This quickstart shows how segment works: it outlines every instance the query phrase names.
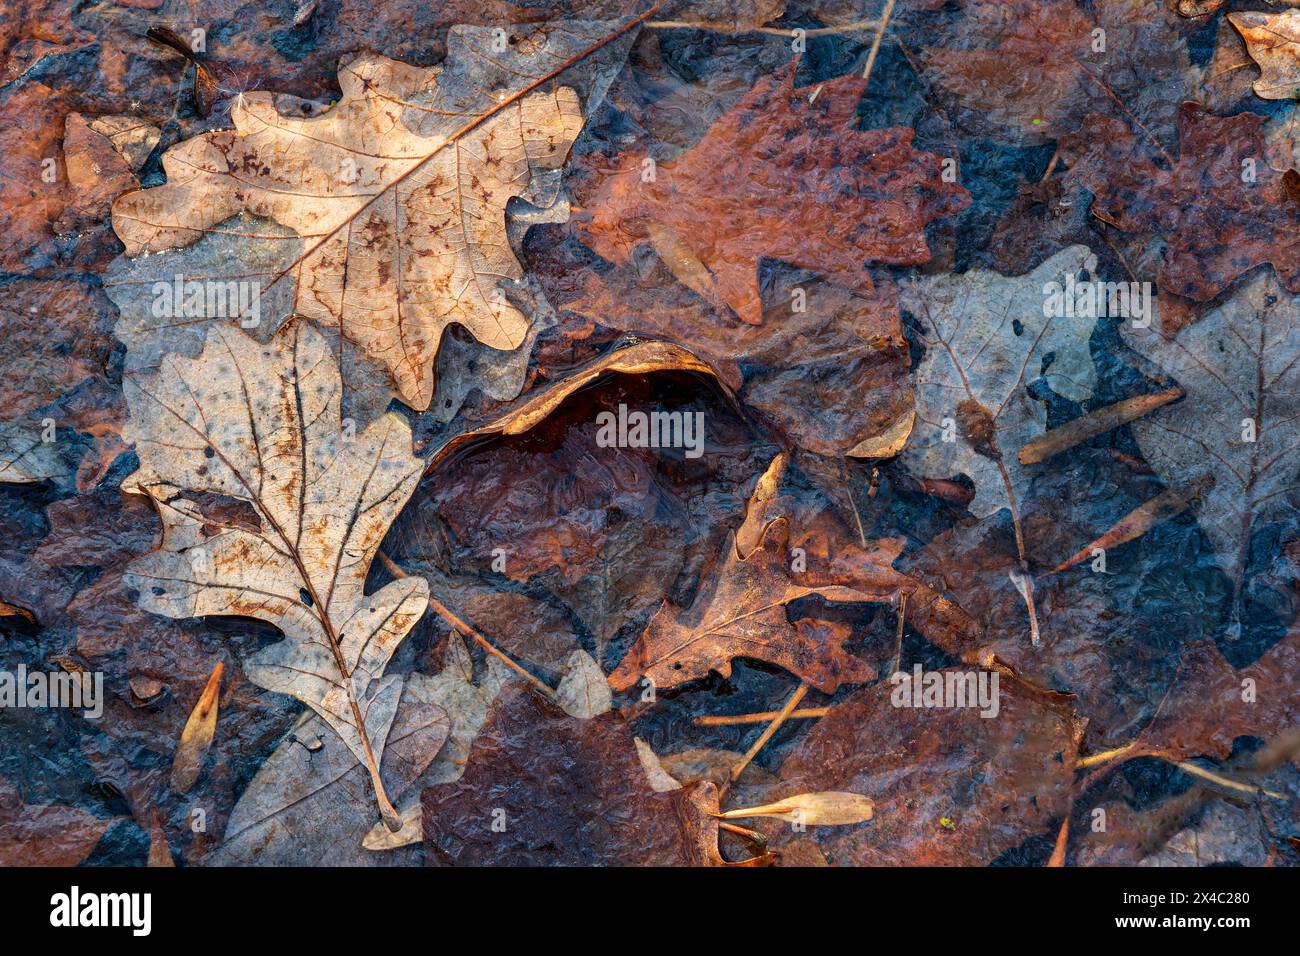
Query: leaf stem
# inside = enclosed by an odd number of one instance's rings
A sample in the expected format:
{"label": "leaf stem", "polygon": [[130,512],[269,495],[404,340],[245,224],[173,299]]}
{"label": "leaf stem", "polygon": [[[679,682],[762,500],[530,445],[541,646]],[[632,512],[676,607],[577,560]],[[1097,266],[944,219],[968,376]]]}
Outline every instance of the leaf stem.
{"label": "leaf stem", "polygon": [[[484,649],[553,700],[557,692],[536,677],[494,645],[482,634],[430,594],[429,605],[434,612],[455,630],[470,637]],[[385,568],[395,577],[400,579],[409,576],[382,549],[377,552],[378,558]]]}

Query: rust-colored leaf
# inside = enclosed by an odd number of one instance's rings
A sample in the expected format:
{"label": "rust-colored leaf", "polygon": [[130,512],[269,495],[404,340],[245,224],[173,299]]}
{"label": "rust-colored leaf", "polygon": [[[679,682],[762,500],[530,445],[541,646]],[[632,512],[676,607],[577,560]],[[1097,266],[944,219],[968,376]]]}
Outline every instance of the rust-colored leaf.
{"label": "rust-colored leaf", "polygon": [[1294,293],[1300,289],[1300,204],[1287,194],[1281,173],[1268,164],[1263,130],[1264,118],[1249,112],[1220,118],[1198,103],[1182,103],[1177,116],[1179,151],[1172,168],[1160,162],[1145,141],[1133,135],[1120,121],[1094,113],[1086,118],[1082,130],[1062,139],[1062,152],[1075,176],[1094,194],[1093,216],[1118,229],[1163,239],[1168,245],[1159,276],[1159,290],[1199,301],[1211,300],[1245,273],[1263,264],[1271,264],[1283,284]]}
{"label": "rust-colored leaf", "polygon": [[[718,849],[717,790],[710,782],[658,793],[648,780],[626,719],[613,712],[588,720],[568,716],[533,690],[517,686],[502,693],[470,750],[466,771],[458,781],[426,789],[423,799],[426,863],[433,865],[620,865],[709,866],[727,865]],[[511,780],[509,789],[499,787],[502,780]]]}
{"label": "rust-colored leaf", "polygon": [[599,254],[616,263],[628,262],[633,247],[664,227],[712,274],[717,299],[747,323],[759,325],[763,320],[756,266],[766,256],[807,268],[851,289],[872,288],[862,263],[920,264],[931,257],[924,231],[927,223],[962,210],[969,198],[964,188],[941,179],[939,157],[912,148],[913,130],[900,128],[864,131],[853,130],[856,106],[867,85],[860,76],[844,76],[823,84],[812,103],[811,90],[794,88],[795,63],[776,75],[762,80],[689,151],[672,162],[659,165],[652,179],[643,174],[643,155],[625,155],[616,170],[581,200],[588,218],[581,231]]}

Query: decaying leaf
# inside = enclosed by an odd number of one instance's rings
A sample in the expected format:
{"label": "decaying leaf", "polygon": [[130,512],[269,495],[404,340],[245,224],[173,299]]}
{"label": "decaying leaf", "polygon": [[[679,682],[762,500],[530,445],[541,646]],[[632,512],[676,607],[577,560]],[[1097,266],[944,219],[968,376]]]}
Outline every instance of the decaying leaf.
{"label": "decaying leaf", "polygon": [[715,301],[733,310],[742,321],[756,325],[763,323],[757,268],[764,255],[806,268],[851,289],[872,288],[862,263],[920,264],[931,257],[924,233],[926,223],[958,212],[970,199],[965,189],[940,177],[939,157],[912,149],[912,129],[853,130],[854,112],[866,84],[859,75],[841,77],[820,85],[820,93],[810,103],[810,90],[794,88],[795,63],[776,76],[763,79],[688,152],[647,176],[644,157],[630,154],[583,204],[587,219],[581,231],[599,254],[616,263],[627,262],[635,246],[664,227],[712,274]]}
{"label": "decaying leaf", "polygon": [[1044,431],[1047,419],[1044,403],[1031,395],[1028,386],[1040,378],[1059,395],[1076,402],[1090,397],[1096,378],[1089,351],[1089,335],[1105,305],[1094,301],[1089,312],[1070,310],[1072,314],[1046,315],[1045,285],[1059,283],[1062,304],[1070,281],[1090,277],[1096,260],[1088,248],[1075,245],[1055,255],[1026,276],[1011,278],[980,270],[913,281],[902,297],[902,305],[916,317],[925,335],[926,354],[917,370],[917,424],[901,459],[919,475],[943,479],[965,474],[976,486],[969,510],[980,517],[1006,507],[1016,513],[1031,473],[1017,460],[1017,450]]}
{"label": "decaying leaf", "polygon": [[94,849],[101,837],[114,821],[97,817],[83,810],[67,806],[25,804],[16,789],[0,777],[0,866],[47,866],[70,867],[81,863]]}
{"label": "decaying leaf", "polygon": [[1172,125],[1175,106],[1185,94],[1190,63],[1185,43],[1164,0],[1099,0],[1089,5],[1066,0],[979,0],[965,5],[965,13],[948,44],[925,48],[925,62],[943,89],[961,105],[960,121],[981,133],[989,132],[1017,143],[1038,143],[1072,131],[1086,112],[1097,111],[1122,118],[1137,130],[1164,134]]}
{"label": "decaying leaf", "polygon": [[611,352],[573,372],[561,381],[526,398],[498,418],[454,437],[439,447],[431,457],[425,473],[431,473],[445,461],[465,447],[490,437],[520,435],[535,427],[555,411],[573,394],[604,376],[616,374],[634,375],[668,371],[686,372],[716,378],[717,374],[713,368],[685,349],[665,342],[639,342]]}
{"label": "decaying leaf", "polygon": [[[829,827],[815,831],[816,839],[833,863],[844,865],[984,865],[1046,828],[1068,808],[1077,744],[1075,727],[1070,715],[1050,708],[1008,679],[1000,682],[998,715],[986,719],[975,709],[896,706],[892,699],[899,689],[886,681],[857,691],[815,724],[782,765],[780,790],[792,795],[819,789],[834,789],[870,795],[875,811],[869,822],[849,827]],[[789,839],[786,827],[773,843]]]}
{"label": "decaying leaf", "polygon": [[[725,865],[717,847],[717,791],[710,783],[659,793],[650,788],[626,720],[612,712],[587,721],[567,716],[531,689],[521,687],[506,691],[494,704],[470,752],[465,773],[458,781],[423,791],[426,864],[459,866],[498,864],[533,865]],[[501,780],[511,780],[510,788],[501,789]]]}
{"label": "decaying leaf", "polygon": [[515,349],[526,337],[530,318],[510,301],[523,292],[523,272],[505,237],[505,206],[512,197],[538,198],[539,175],[563,164],[584,120],[579,95],[572,86],[545,84],[588,55],[628,35],[639,20],[555,24],[502,51],[493,50],[493,27],[456,27],[449,33],[447,58],[439,68],[421,70],[375,54],[365,53],[340,66],[341,101],[319,115],[285,114],[270,93],[242,94],[231,109],[235,130],[206,133],[170,148],[163,158],[168,184],[127,194],[114,205],[114,226],[131,256],[177,248],[212,232],[243,230],[232,218],[242,213],[267,217],[292,230],[304,248],[266,280],[266,285],[292,284],[290,311],[330,326],[388,369],[399,397],[414,408],[426,409],[434,392],[434,363],[446,326],[457,322],[493,349]]}
{"label": "decaying leaf", "polygon": [[1179,678],[1155,715],[1131,744],[1115,749],[1110,757],[1123,760],[1152,755],[1174,763],[1201,755],[1224,759],[1233,753],[1234,740],[1245,735],[1271,741],[1300,726],[1300,705],[1293,691],[1294,678],[1300,667],[1300,627],[1293,626],[1285,637],[1247,667],[1234,668],[1212,642],[1197,642],[1187,647],[1182,654]]}
{"label": "decaying leaf", "polygon": [[193,709],[182,732],[172,766],[171,779],[171,789],[177,793],[184,793],[192,787],[200,775],[215,732],[218,718],[221,681],[225,663],[219,661],[214,668],[208,682]]}
{"label": "decaying leaf", "polygon": [[[627,691],[645,678],[661,690],[706,676],[711,669],[728,677],[734,656],[761,659],[785,668],[818,689],[830,694],[843,683],[862,683],[874,679],[876,670],[842,646],[851,634],[842,626],[823,627],[812,617],[789,621],[787,604],[815,595],[832,602],[898,602],[904,593],[925,592],[927,608],[942,615],[943,599],[892,567],[904,543],[892,538],[860,550],[845,542],[833,552],[817,554],[804,547],[804,563],[791,550],[792,521],[765,501],[772,485],[771,471],[756,483],[756,494],[740,528],[728,534],[720,556],[703,573],[692,604],[685,608],[666,602],[608,680],[614,690]],[[948,608],[954,623],[960,629],[961,611]],[[751,550],[741,551],[740,542],[754,542]]]}
{"label": "decaying leaf", "polygon": [[1260,65],[1261,75],[1253,87],[1258,96],[1267,99],[1294,99],[1300,96],[1300,10],[1291,9],[1273,13],[1248,11],[1228,14],[1228,19],[1244,37],[1250,56]]}
{"label": "decaying leaf", "polygon": [[402,680],[383,673],[395,649],[426,608],[428,589],[423,579],[405,577],[367,596],[365,577],[384,532],[415,487],[422,463],[410,454],[410,427],[394,412],[351,435],[339,417],[339,370],[322,336],[308,325],[295,325],[266,347],[233,329],[210,331],[203,351],[196,359],[168,358],[155,378],[128,380],[126,390],[131,416],[129,432],[142,466],[125,487],[150,497],[163,521],[162,548],[130,565],[125,581],[148,611],[179,618],[216,614],[256,617],[278,626],[286,639],[252,655],[244,666],[252,681],[306,702],[322,716],[368,769],[385,819],[398,822],[378,775],[383,746],[397,709]]}
{"label": "decaying leaf", "polygon": [[1280,288],[1272,277],[1262,273],[1240,288],[1233,297],[1169,339],[1155,328],[1139,329],[1126,322],[1121,330],[1125,342],[1177,381],[1187,394],[1185,401],[1165,406],[1129,426],[1147,458],[1165,482],[1184,491],[1206,485],[1194,510],[1238,596],[1243,585],[1252,532],[1267,521],[1288,521],[1294,517],[1300,489],[1294,455],[1300,439],[1300,298]]}
{"label": "decaying leaf", "polygon": [[1269,164],[1262,117],[1249,112],[1221,118],[1195,102],[1180,105],[1177,120],[1179,147],[1176,163],[1131,134],[1120,121],[1095,114],[1088,115],[1081,130],[1062,139],[1062,154],[1079,180],[1094,194],[1093,216],[1121,231],[1151,235],[1166,240],[1158,290],[1198,301],[1211,300],[1244,274],[1263,264],[1271,264],[1283,284],[1292,291],[1300,291],[1300,203],[1288,195],[1283,174]]}

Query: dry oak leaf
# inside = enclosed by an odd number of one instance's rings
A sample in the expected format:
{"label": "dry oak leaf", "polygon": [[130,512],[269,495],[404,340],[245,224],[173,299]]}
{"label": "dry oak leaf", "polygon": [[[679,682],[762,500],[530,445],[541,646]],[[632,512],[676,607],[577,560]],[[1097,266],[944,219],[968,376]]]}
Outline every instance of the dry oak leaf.
{"label": "dry oak leaf", "polygon": [[366,574],[387,529],[416,486],[423,463],[411,454],[410,428],[392,411],[353,436],[340,419],[340,372],[322,334],[306,324],[296,323],[264,346],[235,329],[212,328],[198,358],[166,358],[156,376],[128,378],[124,385],[131,414],[127,437],[133,441],[141,466],[123,488],[149,495],[163,522],[161,549],[131,563],[124,580],[147,610],[174,618],[221,615],[257,617],[278,627],[286,638],[248,657],[243,666],[252,682],[306,702],[330,725],[369,772],[384,818],[397,822],[378,775],[383,745],[396,712],[403,681],[383,673],[395,649],[427,608],[428,588],[424,579],[407,577],[366,595]]}
{"label": "dry oak leaf", "polygon": [[1266,118],[1249,112],[1220,118],[1194,102],[1183,103],[1178,112],[1179,158],[1169,169],[1155,163],[1146,147],[1118,121],[1096,114],[1088,116],[1081,131],[1062,140],[1062,156],[1086,188],[1094,193],[1093,215],[1124,232],[1153,234],[1167,243],[1159,276],[1159,290],[1199,301],[1211,300],[1246,272],[1268,262],[1288,289],[1300,292],[1300,201],[1288,193],[1283,174],[1270,167],[1263,129]]}
{"label": "dry oak leaf", "polygon": [[25,804],[17,790],[0,776],[0,866],[48,866],[69,867],[78,865],[92,852],[101,837],[115,820],[96,817],[86,811],[71,807],[52,805],[39,806]]}
{"label": "dry oak leaf", "polygon": [[[851,827],[819,828],[814,835],[830,862],[841,865],[902,865],[925,866],[986,865],[1047,828],[1069,810],[1079,729],[1072,715],[1045,703],[1005,676],[999,685],[997,716],[986,719],[974,708],[924,708],[894,705],[895,687],[886,681],[857,691],[817,722],[781,766],[781,783],[771,798],[814,790],[843,790],[866,795],[874,804],[873,820]],[[776,843],[788,839],[789,828],[783,828]]]}
{"label": "dry oak leaf", "polygon": [[[506,865],[579,865],[704,866],[727,865],[718,850],[718,794],[711,782],[665,792],[654,791],[638,754],[629,722],[614,711],[588,720],[569,716],[532,689],[517,684],[498,696],[470,751],[465,772],[457,782],[425,789],[423,799],[426,864],[455,866]],[[505,831],[493,825],[504,813]]]}
{"label": "dry oak leaf", "polygon": [[340,102],[318,115],[282,115],[271,93],[242,94],[230,110],[235,129],[206,133],[175,145],[163,155],[167,184],[126,194],[113,207],[113,224],[130,257],[187,245],[242,212],[267,217],[295,231],[306,248],[269,281],[295,283],[291,311],[333,327],[390,371],[399,398],[416,409],[427,409],[435,388],[434,364],[446,326],[457,322],[492,349],[515,350],[526,338],[530,321],[507,297],[524,275],[506,236],[506,205],[512,197],[528,196],[538,174],[562,166],[584,122],[578,96],[571,87],[540,88],[564,69],[630,30],[639,20],[620,25],[580,22],[552,28],[500,52],[493,52],[493,28],[452,27],[446,59],[441,66],[423,70],[369,52],[339,66]]}
{"label": "dry oak leaf", "polygon": [[[377,816],[368,792],[367,775],[355,755],[331,734],[325,722],[317,715],[305,714],[260,767],[241,795],[226,825],[220,850],[209,862],[216,865],[310,866],[365,865],[382,862],[360,845],[372,823],[385,834],[392,833]],[[414,797],[418,807],[417,781],[437,781],[436,771],[460,770],[456,763],[436,760],[453,733],[464,732],[464,717],[452,708],[465,702],[449,695],[450,687],[464,688],[465,696],[480,708],[479,723],[488,706],[477,699],[477,689],[459,674],[463,665],[459,661],[438,676],[408,675],[383,753],[381,773],[395,802]],[[503,679],[504,666],[490,664],[482,685],[489,701]],[[457,653],[469,658],[462,642]]]}
{"label": "dry oak leaf", "polygon": [[1300,96],[1300,10],[1292,9],[1275,14],[1256,12],[1241,12],[1228,14],[1228,19],[1242,35],[1250,55],[1260,66],[1261,76],[1252,86],[1257,95],[1266,99],[1294,99]]}
{"label": "dry oak leaf", "polygon": [[864,131],[855,129],[856,109],[867,83],[859,76],[844,76],[819,85],[817,92],[793,87],[797,61],[775,76],[761,80],[688,151],[672,162],[658,165],[653,181],[643,182],[643,157],[626,154],[615,171],[580,200],[589,217],[580,230],[598,254],[615,263],[627,263],[636,245],[649,238],[680,279],[682,259],[703,265],[698,291],[731,308],[745,323],[762,324],[762,306],[757,269],[762,257],[775,258],[813,271],[850,288],[872,288],[865,261],[914,266],[930,260],[924,229],[929,222],[956,213],[970,202],[967,190],[940,177],[940,157],[912,149],[913,130],[901,127]]}
{"label": "dry oak leaf", "polygon": [[1262,271],[1240,287],[1227,301],[1168,339],[1155,328],[1139,329],[1125,322],[1120,329],[1124,342],[1173,378],[1188,394],[1183,401],[1167,405],[1128,425],[1147,460],[1169,486],[1188,490],[1205,485],[1193,509],[1238,597],[1244,584],[1252,532],[1270,522],[1293,522],[1300,499],[1300,477],[1297,473],[1296,451],[1300,444],[1300,298],[1280,289],[1274,277]]}
{"label": "dry oak leaf", "polygon": [[851,630],[832,621],[828,627],[812,617],[790,622],[786,605],[814,595],[833,602],[893,603],[903,593],[921,592],[929,623],[971,634],[962,626],[964,615],[917,581],[890,567],[902,551],[902,539],[880,539],[864,550],[846,544],[832,548],[821,535],[802,536],[805,529],[796,528],[808,568],[793,571],[792,521],[784,515],[773,516],[784,502],[765,500],[772,488],[771,476],[785,466],[780,455],[756,486],[743,524],[728,536],[722,552],[703,573],[691,606],[683,608],[666,601],[609,678],[610,687],[626,692],[645,677],[661,690],[706,676],[711,670],[729,677],[732,657],[750,657],[781,666],[824,693],[832,693],[843,683],[866,683],[877,676],[873,667],[843,648]]}

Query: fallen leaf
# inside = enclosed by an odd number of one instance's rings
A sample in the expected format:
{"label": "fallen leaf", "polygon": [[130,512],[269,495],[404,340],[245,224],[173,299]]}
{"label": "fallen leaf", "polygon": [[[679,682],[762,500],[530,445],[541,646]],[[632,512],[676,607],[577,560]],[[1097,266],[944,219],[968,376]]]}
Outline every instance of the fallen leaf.
{"label": "fallen leaf", "polygon": [[347,434],[339,415],[339,370],[321,335],[308,326],[296,325],[267,347],[234,330],[212,330],[198,359],[166,359],[155,380],[128,379],[125,388],[131,411],[130,432],[142,467],[124,487],[150,497],[164,524],[161,549],[130,564],[124,583],[138,591],[143,608],[178,619],[212,614],[256,617],[278,626],[286,638],[245,660],[245,672],[258,685],[296,697],[318,711],[368,769],[381,811],[396,825],[397,817],[384,792],[378,766],[401,691],[401,678],[383,674],[394,650],[427,607],[427,583],[415,577],[392,582],[373,595],[365,595],[366,572],[386,530],[418,482],[421,462],[410,454],[409,426],[392,412],[354,436]]}
{"label": "fallen leaf", "polygon": [[[875,809],[871,822],[816,831],[816,839],[832,863],[842,865],[985,865],[1047,828],[1068,809],[1077,744],[1075,728],[1070,716],[1047,707],[1008,679],[999,686],[1000,709],[996,717],[984,718],[975,709],[895,707],[890,700],[896,689],[886,681],[857,691],[814,725],[782,764],[780,790],[792,795],[831,788],[870,796]],[[773,842],[777,850],[788,835],[788,827]]]}
{"label": "fallen leaf", "polygon": [[853,130],[854,112],[867,84],[856,74],[828,81],[814,103],[809,103],[808,90],[794,88],[795,63],[774,77],[763,79],[690,150],[672,162],[657,165],[653,179],[646,180],[642,155],[629,155],[581,201],[587,220],[579,228],[598,254],[616,263],[627,263],[636,244],[649,238],[652,225],[669,229],[712,274],[717,299],[749,325],[763,323],[757,269],[761,257],[775,258],[810,270],[851,289],[872,289],[863,261],[911,265],[927,262],[931,254],[924,235],[925,224],[961,210],[970,198],[963,188],[940,178],[939,157],[912,149],[912,129]]}
{"label": "fallen leaf", "polygon": [[[530,688],[508,689],[495,703],[471,750],[466,771],[458,781],[423,791],[426,863],[432,865],[609,865],[709,866],[726,864],[717,848],[717,791],[710,783],[656,794],[647,781],[627,721],[613,712],[588,720],[569,717]],[[499,787],[502,780],[513,781],[507,790]]]}
{"label": "fallen leaf", "polygon": [[175,861],[172,855],[160,812],[155,808],[151,816],[150,843],[147,866],[159,868],[175,868]]}
{"label": "fallen leaf", "polygon": [[1153,718],[1130,745],[1117,749],[1116,756],[1123,761],[1145,756],[1156,756],[1174,763],[1202,755],[1223,759],[1232,755],[1234,740],[1245,735],[1271,741],[1300,725],[1300,704],[1292,690],[1295,674],[1300,671],[1300,627],[1293,626],[1287,635],[1246,668],[1234,668],[1213,643],[1201,641],[1186,647],[1181,657],[1179,677]]}
{"label": "fallen leaf", "polygon": [[1266,99],[1294,99],[1300,96],[1300,10],[1291,9],[1275,13],[1249,12],[1230,13],[1227,18],[1244,37],[1250,56],[1260,65],[1261,75],[1253,87],[1257,95]]}
{"label": "fallen leaf", "polygon": [[1102,0],[1086,5],[1070,0],[980,0],[964,5],[965,15],[953,29],[949,44],[923,47],[924,62],[942,89],[961,106],[958,121],[982,135],[991,133],[1017,144],[1036,144],[1074,130],[1085,113],[1094,111],[1117,117],[1145,135],[1162,135],[1172,128],[1174,107],[1186,96],[1191,65],[1185,42],[1164,0]]}
{"label": "fallen leaf", "polygon": [[458,27],[449,33],[447,58],[437,69],[420,69],[374,54],[363,54],[340,66],[341,100],[320,115],[284,115],[269,92],[241,94],[231,111],[235,130],[207,133],[174,146],[163,156],[168,184],[127,194],[114,204],[113,224],[130,257],[189,244],[204,234],[236,228],[222,224],[242,212],[269,217],[300,236],[305,248],[267,281],[267,286],[293,282],[291,311],[332,327],[388,369],[399,397],[417,410],[427,408],[434,393],[434,364],[446,327],[455,321],[493,349],[516,349],[525,339],[530,319],[508,299],[522,287],[523,271],[505,239],[506,203],[515,196],[531,198],[541,172],[562,166],[584,122],[578,93],[571,86],[542,87],[565,69],[634,29],[643,17],[623,22],[579,22],[553,26],[500,52],[493,49],[493,28]]}
{"label": "fallen leaf", "polygon": [[1059,395],[1078,403],[1091,395],[1095,380],[1088,339],[1097,315],[1046,316],[1044,285],[1092,274],[1097,260],[1088,248],[1074,245],[1053,256],[1028,275],[1014,278],[980,270],[915,280],[903,294],[902,306],[915,315],[925,335],[926,354],[917,369],[917,424],[900,460],[917,475],[943,480],[964,473],[976,485],[970,513],[983,517],[1005,507],[1016,513],[1032,473],[1019,462],[1015,452],[1045,431],[1048,416],[1043,402],[1030,394],[1029,386],[1040,378]]}
{"label": "fallen leaf", "polygon": [[0,867],[28,866],[73,867],[86,859],[115,820],[100,818],[77,808],[53,805],[31,805],[24,803],[17,790],[0,776]]}
{"label": "fallen leaf", "polygon": [[581,650],[575,650],[566,663],[566,673],[556,689],[555,700],[564,711],[571,716],[586,719],[608,712],[612,706],[611,692],[604,673],[590,655]]}
{"label": "fallen leaf", "polygon": [[1231,298],[1170,339],[1154,328],[1138,329],[1125,322],[1120,333],[1127,344],[1178,382],[1188,395],[1182,402],[1165,406],[1129,425],[1144,455],[1167,485],[1188,491],[1206,483],[1195,509],[1199,523],[1212,543],[1239,599],[1244,585],[1252,532],[1266,522],[1292,519],[1300,490],[1293,454],[1300,437],[1300,298],[1278,288],[1273,278],[1263,273],[1240,287]]}
{"label": "fallen leaf", "polygon": [[[864,549],[827,547],[819,553],[803,547],[805,567],[791,550],[792,520],[764,504],[772,486],[770,474],[756,482],[757,495],[739,529],[729,533],[715,562],[701,573],[699,586],[688,608],[666,602],[609,678],[610,687],[625,692],[645,678],[661,690],[706,676],[710,670],[729,677],[733,657],[751,657],[781,666],[821,691],[831,693],[843,683],[864,683],[875,678],[876,670],[842,646],[851,634],[844,626],[821,626],[812,617],[790,622],[786,605],[815,594],[829,601],[894,603],[905,593],[921,590],[930,598],[927,607],[942,603],[918,582],[891,568],[904,543],[896,539],[879,541]],[[742,553],[739,541],[756,542],[751,550]]]}
{"label": "fallen leaf", "polygon": [[[220,865],[365,865],[383,862],[362,850],[362,841],[377,816],[367,785],[368,773],[352,751],[342,745],[319,716],[311,715],[300,722],[268,757],[241,796],[226,826],[222,846],[211,862]],[[403,687],[401,700],[383,749],[381,772],[394,801],[402,801],[435,761],[451,731],[454,718],[441,704],[430,682],[439,679],[410,674]],[[393,832],[383,820],[374,825],[392,837]]]}
{"label": "fallen leaf", "polygon": [[1292,291],[1300,290],[1300,204],[1287,197],[1282,173],[1269,166],[1263,117],[1248,112],[1222,118],[1190,101],[1179,106],[1177,124],[1179,145],[1178,160],[1158,163],[1146,143],[1134,137],[1119,121],[1096,114],[1087,117],[1081,130],[1062,139],[1062,155],[1079,181],[1094,194],[1093,216],[1123,232],[1143,234],[1166,241],[1158,289],[1199,302],[1212,299],[1246,273],[1263,264],[1271,264],[1283,284]]}

